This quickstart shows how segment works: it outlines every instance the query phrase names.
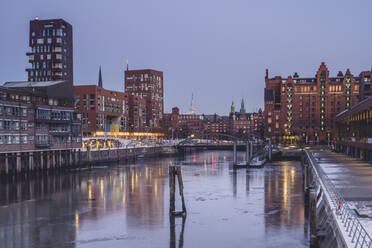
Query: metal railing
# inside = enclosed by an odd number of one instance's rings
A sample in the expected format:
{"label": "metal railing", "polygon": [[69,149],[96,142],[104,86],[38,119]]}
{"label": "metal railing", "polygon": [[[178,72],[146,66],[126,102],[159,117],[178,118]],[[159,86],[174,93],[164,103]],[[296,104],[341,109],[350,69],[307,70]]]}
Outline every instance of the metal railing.
{"label": "metal railing", "polygon": [[330,197],[331,202],[330,202],[336,211],[336,216],[340,219],[344,229],[348,235],[351,241],[355,248],[359,248],[372,247],[372,239],[371,237],[360,222],[355,214],[355,211],[352,210],[349,205],[344,199],[338,191],[332,182],[329,178],[320,167],[311,151],[305,151],[313,168],[318,178],[325,187]]}

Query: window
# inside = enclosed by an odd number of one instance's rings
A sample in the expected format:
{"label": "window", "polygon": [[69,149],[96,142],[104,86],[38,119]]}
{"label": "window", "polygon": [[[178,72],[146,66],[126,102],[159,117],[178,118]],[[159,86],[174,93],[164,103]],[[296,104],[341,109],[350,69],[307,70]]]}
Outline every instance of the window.
{"label": "window", "polygon": [[50,60],[51,58],[51,54],[47,54],[47,60]]}
{"label": "window", "polygon": [[27,135],[22,135],[21,138],[21,143],[23,144],[27,144]]}
{"label": "window", "polygon": [[18,135],[14,136],[13,135],[13,140],[14,144],[19,144],[20,142],[20,136]]}
{"label": "window", "polygon": [[52,42],[52,38],[48,38],[47,41],[48,44],[51,44]]}
{"label": "window", "polygon": [[56,59],[62,59],[62,55],[60,54],[56,54]]}
{"label": "window", "polygon": [[44,39],[43,38],[39,38],[38,40],[37,38],[37,44],[44,44]]}
{"label": "window", "polygon": [[5,136],[6,138],[6,144],[12,144],[12,136]]}
{"label": "window", "polygon": [[43,60],[44,58],[44,56],[42,55],[40,55],[40,59]]}
{"label": "window", "polygon": [[56,42],[58,43],[62,43],[62,39],[60,38],[56,38]]}

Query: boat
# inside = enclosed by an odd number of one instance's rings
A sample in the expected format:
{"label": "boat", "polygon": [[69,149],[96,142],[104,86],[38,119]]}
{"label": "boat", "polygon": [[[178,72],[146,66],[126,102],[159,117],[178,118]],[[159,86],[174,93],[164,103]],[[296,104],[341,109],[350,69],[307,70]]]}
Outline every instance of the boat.
{"label": "boat", "polygon": [[250,163],[249,166],[253,168],[261,168],[264,164],[266,162],[266,158],[258,156],[257,156],[253,158]]}

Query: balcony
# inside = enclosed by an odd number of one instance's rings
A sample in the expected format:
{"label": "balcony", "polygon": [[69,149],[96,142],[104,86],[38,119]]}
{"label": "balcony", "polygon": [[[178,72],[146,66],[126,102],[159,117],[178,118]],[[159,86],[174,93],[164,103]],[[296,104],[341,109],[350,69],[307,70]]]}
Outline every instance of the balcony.
{"label": "balcony", "polygon": [[69,119],[45,119],[37,118],[36,121],[38,123],[56,123],[54,124],[63,123],[69,123],[73,121]]}
{"label": "balcony", "polygon": [[51,144],[49,143],[39,142],[41,143],[37,143],[34,145],[38,148],[50,148]]}

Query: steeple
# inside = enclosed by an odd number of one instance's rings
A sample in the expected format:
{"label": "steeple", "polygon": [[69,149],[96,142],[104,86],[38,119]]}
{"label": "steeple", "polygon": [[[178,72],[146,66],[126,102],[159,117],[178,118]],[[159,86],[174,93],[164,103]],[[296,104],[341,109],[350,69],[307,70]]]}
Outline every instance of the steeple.
{"label": "steeple", "polygon": [[194,93],[192,90],[192,97],[191,101],[190,112],[188,113],[192,114],[195,114],[195,106],[194,97]]}
{"label": "steeple", "polygon": [[101,65],[99,68],[99,73],[98,86],[102,88],[103,87],[102,76],[101,69]]}
{"label": "steeple", "polygon": [[244,104],[244,100],[242,97],[241,104],[240,113],[245,113],[246,112],[245,109]]}
{"label": "steeple", "polygon": [[235,112],[235,108],[233,100],[231,106],[231,111],[230,112],[234,114]]}

